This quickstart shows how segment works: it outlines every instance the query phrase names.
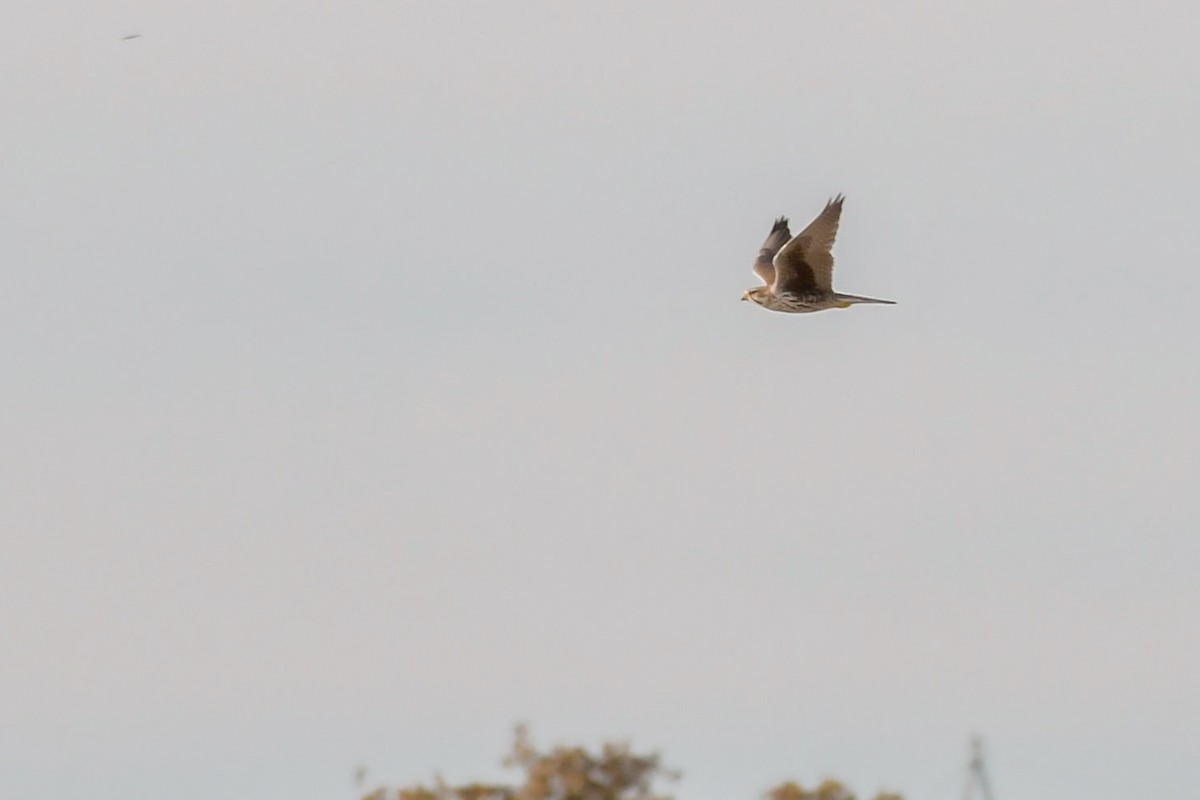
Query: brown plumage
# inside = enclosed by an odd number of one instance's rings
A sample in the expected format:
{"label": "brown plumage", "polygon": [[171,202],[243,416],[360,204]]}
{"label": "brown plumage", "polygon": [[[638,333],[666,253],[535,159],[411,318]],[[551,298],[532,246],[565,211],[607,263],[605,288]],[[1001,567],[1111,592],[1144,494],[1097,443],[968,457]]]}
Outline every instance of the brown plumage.
{"label": "brown plumage", "polygon": [[785,244],[776,255],[774,261],[776,274],[773,288],[777,291],[805,292],[814,289],[832,292],[832,276],[834,261],[831,251],[838,231],[844,198],[841,194],[829,201],[821,213],[802,231]]}
{"label": "brown plumage", "polygon": [[832,289],[833,257],[831,251],[838,231],[844,199],[840,194],[828,202],[822,212],[796,236],[791,237],[786,216],[777,219],[755,260],[753,271],[767,284],[747,291],[742,297],[770,310],[799,313],[846,307],[859,303],[875,303],[892,304],[893,301],[837,293]]}
{"label": "brown plumage", "polygon": [[775,269],[773,261],[780,248],[791,239],[787,218],[781,216],[775,222],[767,239],[760,250],[753,268],[754,272],[768,285],[772,284],[775,279]]}

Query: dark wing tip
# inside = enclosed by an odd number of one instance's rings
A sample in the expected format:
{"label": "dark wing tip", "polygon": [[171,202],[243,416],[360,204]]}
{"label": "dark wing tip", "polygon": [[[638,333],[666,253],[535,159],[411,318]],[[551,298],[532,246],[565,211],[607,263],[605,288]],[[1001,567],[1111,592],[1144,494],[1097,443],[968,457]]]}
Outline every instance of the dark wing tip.
{"label": "dark wing tip", "polygon": [[782,230],[787,230],[788,226],[788,218],[785,216],[781,216],[775,221],[771,231],[773,233]]}

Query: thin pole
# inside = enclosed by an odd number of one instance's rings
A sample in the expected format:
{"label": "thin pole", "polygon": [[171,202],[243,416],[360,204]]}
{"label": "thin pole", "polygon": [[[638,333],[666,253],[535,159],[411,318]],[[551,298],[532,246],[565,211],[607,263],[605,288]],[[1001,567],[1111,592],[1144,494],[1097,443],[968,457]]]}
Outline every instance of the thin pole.
{"label": "thin pole", "polygon": [[968,772],[962,800],[973,800],[977,790],[982,800],[994,800],[985,766],[982,738],[976,736],[971,739],[971,753],[968,765]]}

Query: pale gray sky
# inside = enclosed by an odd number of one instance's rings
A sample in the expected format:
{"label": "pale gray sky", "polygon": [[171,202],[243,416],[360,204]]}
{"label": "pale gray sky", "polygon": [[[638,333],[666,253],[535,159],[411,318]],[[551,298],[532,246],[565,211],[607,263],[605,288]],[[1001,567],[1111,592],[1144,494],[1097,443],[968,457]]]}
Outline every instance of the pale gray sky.
{"label": "pale gray sky", "polygon": [[[1200,782],[1200,494],[1197,222],[1200,218],[1200,7],[1193,3],[714,3],[147,2],[11,3],[0,26],[0,364],[7,378],[0,399],[0,796],[347,799],[355,763],[392,782],[496,776],[513,721],[529,720],[540,743],[628,737],[685,771],[680,800],[751,800],[775,780],[838,775],[866,793],[887,786],[918,800],[956,798],[970,732],[987,736],[999,800],[1063,800],[1177,795]],[[837,191],[848,196],[836,253],[840,289],[901,303],[790,317],[739,303],[754,253],[778,214],[803,224]]]}

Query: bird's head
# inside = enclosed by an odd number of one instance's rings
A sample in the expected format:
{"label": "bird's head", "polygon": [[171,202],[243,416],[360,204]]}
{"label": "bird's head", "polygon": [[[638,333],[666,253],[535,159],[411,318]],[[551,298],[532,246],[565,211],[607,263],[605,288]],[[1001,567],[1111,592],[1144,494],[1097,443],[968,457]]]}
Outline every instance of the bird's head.
{"label": "bird's head", "polygon": [[768,287],[754,287],[745,291],[740,299],[743,301],[750,301],[763,306],[765,302],[765,295],[769,295],[770,291]]}

